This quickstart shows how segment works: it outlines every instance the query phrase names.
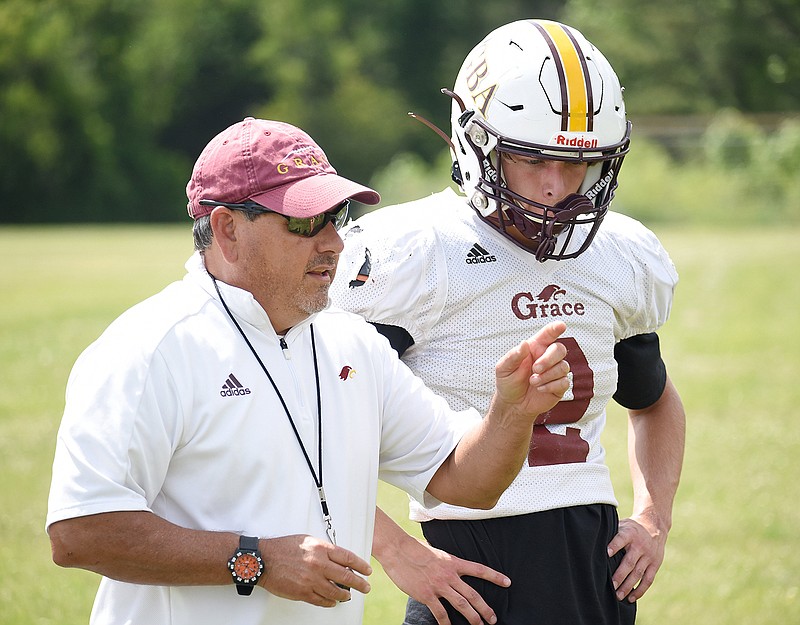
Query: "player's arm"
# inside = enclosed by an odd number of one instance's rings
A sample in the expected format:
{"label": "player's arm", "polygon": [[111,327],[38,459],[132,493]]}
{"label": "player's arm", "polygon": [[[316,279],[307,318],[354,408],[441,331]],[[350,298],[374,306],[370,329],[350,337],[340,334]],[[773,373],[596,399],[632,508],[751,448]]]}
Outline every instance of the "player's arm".
{"label": "player's arm", "polygon": [[[614,398],[629,409],[629,461],[634,493],[634,508],[630,517],[621,521],[618,533],[608,546],[610,556],[624,548],[626,553],[613,578],[620,599],[637,600],[649,589],[664,558],[665,545],[672,521],[672,507],[682,468],[685,439],[685,415],[680,396],[668,376],[658,346],[658,337],[653,333],[621,341],[615,353],[619,367],[619,386]],[[658,399],[648,403],[656,393]]]}
{"label": "player's arm", "polygon": [[445,599],[473,625],[479,625],[484,622],[492,624],[497,620],[494,612],[476,591],[463,580],[462,576],[476,577],[504,587],[510,586],[510,580],[504,575],[479,563],[463,560],[429,545],[408,534],[379,508],[376,509],[372,554],[380,563],[389,577],[401,591],[428,607],[440,625],[450,625],[450,620],[440,599]]}

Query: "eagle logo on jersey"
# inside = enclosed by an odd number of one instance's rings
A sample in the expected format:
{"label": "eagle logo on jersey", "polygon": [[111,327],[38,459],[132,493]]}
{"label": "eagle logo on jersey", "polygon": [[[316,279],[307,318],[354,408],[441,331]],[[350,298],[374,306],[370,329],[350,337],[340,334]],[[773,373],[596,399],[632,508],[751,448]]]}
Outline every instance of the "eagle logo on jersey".
{"label": "eagle logo on jersey", "polygon": [[353,377],[356,372],[351,366],[345,365],[340,372],[339,377],[343,381]]}
{"label": "eagle logo on jersey", "polygon": [[355,288],[363,285],[369,277],[371,270],[371,254],[368,248],[365,248],[365,258],[358,272],[356,279],[349,281],[349,288]]}
{"label": "eagle logo on jersey", "polygon": [[541,291],[537,297],[539,301],[547,302],[551,300],[556,301],[560,295],[565,295],[566,291],[559,286],[554,284],[550,284]]}

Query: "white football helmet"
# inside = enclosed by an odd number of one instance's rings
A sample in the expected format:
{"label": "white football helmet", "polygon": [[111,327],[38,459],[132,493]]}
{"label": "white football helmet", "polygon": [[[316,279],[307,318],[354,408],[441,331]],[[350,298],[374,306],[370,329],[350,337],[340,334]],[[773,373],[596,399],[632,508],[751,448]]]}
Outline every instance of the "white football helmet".
{"label": "white football helmet", "polygon": [[[542,261],[572,258],[588,249],[614,197],[620,167],[629,147],[631,124],[627,121],[620,83],[608,60],[577,30],[559,23],[545,20],[522,20],[505,25],[488,34],[467,56],[456,79],[454,91],[442,90],[452,97],[452,146],[454,153],[453,177],[481,218]],[[588,162],[587,172],[579,190],[553,206],[537,203],[508,189],[503,178],[500,151],[528,158]],[[523,246],[506,231],[512,225],[533,243]]]}

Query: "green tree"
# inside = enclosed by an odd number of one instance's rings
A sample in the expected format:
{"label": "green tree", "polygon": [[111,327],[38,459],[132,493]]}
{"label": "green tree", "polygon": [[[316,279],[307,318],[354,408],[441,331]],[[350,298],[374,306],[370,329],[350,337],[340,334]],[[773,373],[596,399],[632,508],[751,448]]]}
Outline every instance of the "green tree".
{"label": "green tree", "polygon": [[637,0],[605,0],[600,11],[597,3],[587,0],[567,0],[563,18],[580,28],[608,57],[626,87],[626,102],[632,114],[675,113],[708,113],[727,107],[747,112],[795,111],[800,101],[800,5],[794,0],[676,0],[670,3],[644,3]]}
{"label": "green tree", "polygon": [[185,154],[233,119],[242,115],[255,96],[264,98],[242,58],[258,32],[249,13],[251,3],[243,0],[114,0],[5,0],[0,6],[0,149],[0,186],[6,203],[2,221],[161,221],[178,219],[185,204],[182,187],[188,177],[192,161]]}
{"label": "green tree", "polygon": [[389,0],[379,3],[368,0],[342,0],[326,3],[308,0],[262,5],[263,36],[252,52],[266,78],[275,85],[275,94],[258,110],[262,116],[283,119],[304,128],[317,138],[341,173],[364,180],[389,163],[397,153],[412,152],[432,162],[444,147],[442,140],[423,125],[406,116],[410,110],[425,116],[441,127],[449,128],[450,100],[439,92],[442,87],[451,86],[465,54],[487,33],[506,21],[534,16],[557,18],[562,2],[543,0],[535,3],[510,0],[477,4],[468,0],[433,3],[426,0]]}

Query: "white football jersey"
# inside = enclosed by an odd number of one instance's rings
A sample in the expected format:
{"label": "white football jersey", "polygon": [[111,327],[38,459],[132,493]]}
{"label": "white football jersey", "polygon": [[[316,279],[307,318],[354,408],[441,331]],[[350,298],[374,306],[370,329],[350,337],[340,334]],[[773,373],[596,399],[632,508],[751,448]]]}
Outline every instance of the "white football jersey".
{"label": "white football jersey", "polygon": [[342,234],[346,244],[331,292],[333,304],[364,316],[368,321],[403,327],[415,340],[402,358],[432,390],[446,398],[454,410],[473,406],[485,415],[495,387],[494,365],[507,351],[553,320],[563,320],[568,327],[561,341],[567,346],[572,386],[557,407],[537,418],[526,464],[492,511],[474,510],[442,504],[427,509],[418,501],[411,501],[412,520],[491,518],[592,503],[616,503],[600,437],[605,421],[605,407],[617,388],[617,370],[613,346],[622,339],[657,330],[668,318],[678,273],[656,236],[639,222],[617,213],[608,213],[590,248],[574,260],[540,262],[481,220],[461,196],[449,189],[423,199],[375,211],[350,224]]}

